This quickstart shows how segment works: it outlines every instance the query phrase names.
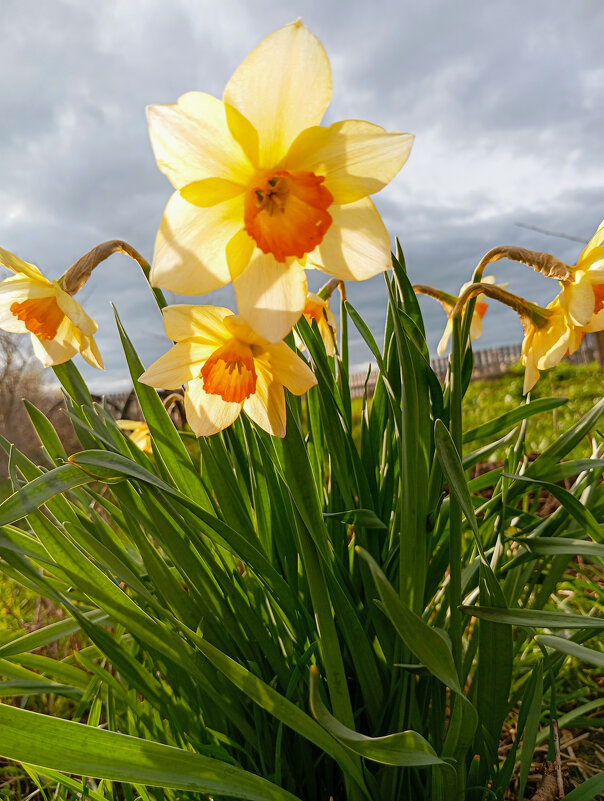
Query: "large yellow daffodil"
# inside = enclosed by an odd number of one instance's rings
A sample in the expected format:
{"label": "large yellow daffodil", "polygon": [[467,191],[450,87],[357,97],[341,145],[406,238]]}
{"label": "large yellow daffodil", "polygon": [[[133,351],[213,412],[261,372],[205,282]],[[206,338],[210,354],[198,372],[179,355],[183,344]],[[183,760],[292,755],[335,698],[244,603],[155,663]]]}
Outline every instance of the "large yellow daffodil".
{"label": "large yellow daffodil", "polygon": [[211,435],[231,425],[243,410],[255,423],[270,434],[284,437],[286,424],[285,387],[294,394],[301,395],[316,383],[316,378],[302,359],[284,343],[273,344],[258,336],[239,316],[233,315],[229,309],[211,306],[173,305],[163,309],[165,332],[176,344],[145,371],[138,381],[158,388],[175,389],[187,383],[184,403],[188,422],[197,436]]}
{"label": "large yellow daffodil", "polygon": [[561,301],[558,295],[546,308],[551,312],[544,325],[539,326],[532,322],[528,327],[522,344],[521,361],[525,368],[523,395],[531,390],[538,380],[541,371],[553,367],[558,364],[566,353],[575,350],[581,340],[578,330],[572,323]]}
{"label": "large yellow daffodil", "polygon": [[186,93],[173,105],[150,105],[148,112],[151,141],[158,164],[177,190],[167,204],[157,237],[151,275],[152,284],[182,294],[204,294],[233,280],[240,314],[263,339],[277,343],[288,333],[303,311],[307,292],[304,264],[315,267],[343,280],[364,280],[390,267],[390,241],[382,221],[369,196],[383,188],[407,161],[414,137],[407,133],[390,133],[370,122],[347,120],[324,127],[319,125],[332,95],[330,65],[322,45],[299,20],[269,35],[240,65],[226,86],[222,101],[201,92]]}
{"label": "large yellow daffodil", "polygon": [[16,333],[31,333],[34,354],[40,359],[45,367],[66,362],[79,352],[90,365],[103,370],[102,358],[93,337],[98,327],[96,323],[71,296],[63,290],[59,282],[47,280],[37,267],[22,260],[10,252],[0,249],[0,264],[15,274],[0,282],[0,329]]}
{"label": "large yellow daffodil", "polygon": [[596,232],[581,254],[575,266],[570,268],[573,279],[570,283],[562,284],[561,302],[567,312],[571,322],[585,331],[595,332],[604,330],[604,248],[602,244],[604,240],[604,222],[603,220]]}

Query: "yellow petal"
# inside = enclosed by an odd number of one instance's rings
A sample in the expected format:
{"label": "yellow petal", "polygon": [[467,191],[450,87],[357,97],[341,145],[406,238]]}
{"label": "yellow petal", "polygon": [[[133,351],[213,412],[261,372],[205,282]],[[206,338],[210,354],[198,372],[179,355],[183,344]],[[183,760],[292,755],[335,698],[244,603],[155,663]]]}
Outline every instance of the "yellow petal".
{"label": "yellow petal", "polygon": [[279,382],[274,380],[269,372],[263,364],[255,362],[257,374],[256,393],[244,401],[243,408],[247,415],[262,429],[275,436],[284,437],[286,429],[286,411],[285,396],[283,387]]}
{"label": "yellow petal", "polygon": [[103,360],[96,342],[92,336],[87,336],[83,335],[80,340],[79,352],[84,360],[93,367],[97,369],[104,370]]}
{"label": "yellow petal", "polygon": [[232,424],[237,418],[241,411],[241,404],[224,401],[220,395],[209,394],[204,391],[202,380],[193,380],[189,384],[185,393],[184,403],[187,420],[196,436],[207,436],[217,433]]}
{"label": "yellow petal", "polygon": [[164,324],[167,336],[172,340],[177,342],[195,337],[217,347],[223,344],[229,338],[229,333],[223,323],[225,317],[232,315],[232,311],[226,308],[208,305],[204,306],[185,304],[177,304],[165,307],[162,311]]}
{"label": "yellow petal", "polygon": [[255,363],[261,363],[267,374],[271,375],[291,392],[296,395],[302,395],[318,382],[315,375],[305,362],[285,343],[282,342],[276,345],[267,346],[265,351],[255,357]]}
{"label": "yellow petal", "polygon": [[252,175],[253,169],[242,149],[230,133],[224,104],[216,98],[201,92],[190,92],[180,97],[177,103],[166,105],[151,105],[147,109],[150,136],[153,149],[159,168],[178,190],[192,182],[210,178],[220,178],[246,185]]}
{"label": "yellow petal", "polygon": [[226,258],[226,244],[242,228],[243,214],[243,195],[209,208],[199,208],[185,201],[178,193],[174,193],[168,203],[157,235],[150,279],[153,286],[188,295],[201,295],[223,286],[231,280]]}
{"label": "yellow petal", "polygon": [[449,318],[442,336],[439,342],[437,347],[437,351],[438,355],[442,355],[447,349],[449,340],[452,334],[452,322],[451,318]]}
{"label": "yellow petal", "polygon": [[49,282],[35,265],[25,262],[15,255],[8,251],[0,248],[0,265],[16,274],[24,276],[32,280],[49,284]]}
{"label": "yellow petal", "polygon": [[576,266],[585,269],[583,266],[583,262],[591,255],[592,251],[604,242],[604,219],[600,224],[594,235],[588,243],[579,258]]}
{"label": "yellow petal", "polygon": [[73,358],[78,352],[78,346],[75,340],[70,341],[46,340],[41,340],[32,334],[31,338],[34,355],[40,360],[45,367],[61,364]]}
{"label": "yellow petal", "polygon": [[475,312],[473,313],[471,322],[470,327],[470,336],[471,340],[475,340],[480,338],[482,334],[482,320],[479,314]]}
{"label": "yellow petal", "polygon": [[533,359],[530,359],[525,366],[525,371],[523,389],[523,394],[527,394],[535,385],[540,375],[539,371],[536,366]]}
{"label": "yellow petal", "polygon": [[293,258],[283,263],[277,262],[270,254],[266,255],[256,250],[253,259],[241,275],[233,282],[240,315],[259,336],[270,342],[276,343],[284,338],[296,323],[302,313],[306,301],[307,285],[304,269]]}
{"label": "yellow petal", "polygon": [[243,227],[228,242],[226,248],[226,256],[230,274],[232,280],[239,276],[248,265],[254,252],[256,246],[254,241]]}
{"label": "yellow petal", "polygon": [[333,124],[328,128],[314,127],[304,130],[297,138],[288,152],[285,162],[287,169],[306,170],[325,177],[325,185],[332,195],[336,204],[347,204],[361,199],[382,189],[399,171],[408,159],[414,139],[412,134],[394,132],[388,133],[381,127],[365,121],[347,120]]}
{"label": "yellow petal", "polygon": [[599,332],[604,330],[604,309],[602,309],[594,315],[591,320],[589,324],[585,328],[586,332],[594,333]]}
{"label": "yellow petal", "polygon": [[276,31],[264,39],[237,69],[225,88],[223,99],[244,115],[259,132],[259,167],[264,168],[274,167],[279,163],[298,134],[307,127],[319,124],[331,98],[331,72],[327,56],[321,43],[299,20]]}
{"label": "yellow petal", "polygon": [[149,367],[139,378],[139,382],[158,388],[169,389],[176,389],[188,382],[198,378],[202,366],[207,359],[215,349],[215,345],[204,344],[192,341],[185,341],[176,344]]}
{"label": "yellow petal", "polygon": [[575,325],[582,326],[589,324],[595,308],[595,295],[591,283],[587,274],[583,274],[577,282],[565,286],[562,292],[563,302],[571,320]]}
{"label": "yellow petal", "polygon": [[84,335],[91,336],[97,331],[98,327],[97,323],[87,314],[79,303],[74,298],[64,291],[54,281],[53,285],[55,289],[57,305],[69,318],[74,324]]}
{"label": "yellow petal", "polygon": [[203,208],[210,207],[231,199],[244,192],[246,188],[244,185],[221,178],[209,178],[193,182],[180,189],[180,195],[188,202]]}
{"label": "yellow petal", "polygon": [[259,163],[259,135],[253,124],[239,111],[228,103],[224,103],[227,122],[231,134],[243,150],[254,169],[258,169]]}
{"label": "yellow petal", "polygon": [[392,263],[389,236],[377,210],[369,197],[344,206],[332,205],[329,210],[334,220],[320,245],[309,255],[308,259],[311,264],[341,280],[365,280],[390,268]]}
{"label": "yellow petal", "polygon": [[595,247],[590,253],[588,257],[583,262],[580,269],[587,270],[591,283],[604,283],[604,247]]}

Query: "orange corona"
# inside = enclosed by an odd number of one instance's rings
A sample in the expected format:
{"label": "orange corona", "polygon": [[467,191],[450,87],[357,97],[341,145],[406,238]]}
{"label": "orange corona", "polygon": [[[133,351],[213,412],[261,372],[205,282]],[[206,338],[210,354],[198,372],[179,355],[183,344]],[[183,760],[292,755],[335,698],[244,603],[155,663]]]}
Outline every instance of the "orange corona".
{"label": "orange corona", "polygon": [[65,315],[58,305],[55,296],[24,300],[21,302],[13,302],[9,311],[16,317],[23,322],[28,330],[42,340],[52,340],[56,337],[58,329],[64,319]]}
{"label": "orange corona", "polygon": [[271,253],[277,261],[283,262],[289,257],[302,258],[321,243],[333,220],[327,209],[333,202],[333,196],[323,184],[325,178],[306,171],[267,170],[256,175],[246,194],[244,209],[244,219],[245,229],[264,253]]}
{"label": "orange corona", "polygon": [[214,351],[205,363],[200,372],[200,376],[203,380],[203,388],[207,394],[218,395],[228,402],[241,403],[256,392],[256,383],[257,379],[252,350],[249,345],[234,339]]}

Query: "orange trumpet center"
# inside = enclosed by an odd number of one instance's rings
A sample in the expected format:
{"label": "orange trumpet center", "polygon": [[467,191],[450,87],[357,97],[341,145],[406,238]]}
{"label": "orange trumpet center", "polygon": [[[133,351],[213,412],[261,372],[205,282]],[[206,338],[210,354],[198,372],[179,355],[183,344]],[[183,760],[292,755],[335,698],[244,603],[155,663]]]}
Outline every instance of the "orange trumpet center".
{"label": "orange trumpet center", "polygon": [[594,314],[598,314],[604,307],[604,283],[602,284],[593,284],[592,286],[594,293],[595,297],[595,301]]}
{"label": "orange trumpet center", "polygon": [[200,376],[203,380],[203,389],[209,394],[219,395],[227,402],[241,403],[255,392],[257,379],[252,352],[250,346],[237,340],[233,339],[213,352],[201,369]]}
{"label": "orange trumpet center", "polygon": [[327,188],[323,186],[324,178],[307,171],[266,170],[258,173],[246,194],[244,206],[244,219],[245,229],[264,253],[272,253],[278,262],[284,262],[287,257],[301,258],[316,248],[322,241],[332,222],[332,216],[326,211],[333,201],[333,197]]}
{"label": "orange trumpet center", "polygon": [[477,302],[475,305],[475,311],[479,316],[482,319],[486,313],[488,308],[488,304],[485,302]]}
{"label": "orange trumpet center", "polygon": [[307,299],[303,312],[303,313],[310,323],[314,319],[319,324],[324,318],[325,307],[311,299]]}
{"label": "orange trumpet center", "polygon": [[40,298],[28,299],[22,302],[14,302],[10,307],[10,312],[16,317],[23,322],[28,330],[42,340],[53,340],[65,315],[58,305],[54,295]]}

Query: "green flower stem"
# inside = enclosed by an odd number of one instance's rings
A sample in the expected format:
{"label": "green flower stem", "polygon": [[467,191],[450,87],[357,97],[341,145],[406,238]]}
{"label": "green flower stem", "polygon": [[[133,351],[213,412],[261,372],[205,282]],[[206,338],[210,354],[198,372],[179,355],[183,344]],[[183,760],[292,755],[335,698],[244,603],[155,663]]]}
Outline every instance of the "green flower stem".
{"label": "green flower stem", "polygon": [[[297,510],[295,516],[299,547],[305,574],[307,579],[316,620],[318,639],[323,663],[325,670],[334,717],[350,729],[355,730],[354,716],[350,699],[344,666],[329,595],[325,579],[324,570],[315,544]],[[350,777],[346,777],[348,787],[347,798],[351,801],[364,801],[363,792]],[[360,770],[362,770],[360,757],[353,756]]]}
{"label": "green flower stem", "polygon": [[354,729],[354,717],[347,684],[343,661],[334,620],[332,608],[323,570],[315,544],[300,517],[296,511],[296,524],[301,556],[305,574],[309,588],[317,625],[319,642],[327,680],[334,715],[346,726]]}
{"label": "green flower stem", "polygon": [[[449,545],[450,577],[449,597],[450,609],[450,632],[454,662],[460,681],[462,674],[462,619],[460,607],[462,602],[461,577],[462,553],[462,513],[460,505],[455,496],[451,492],[449,521],[450,531]],[[450,431],[453,442],[460,455],[462,454],[462,428],[461,407],[463,390],[461,373],[463,345],[462,334],[462,323],[460,315],[456,314],[453,318],[453,329],[451,361],[450,408]]]}

